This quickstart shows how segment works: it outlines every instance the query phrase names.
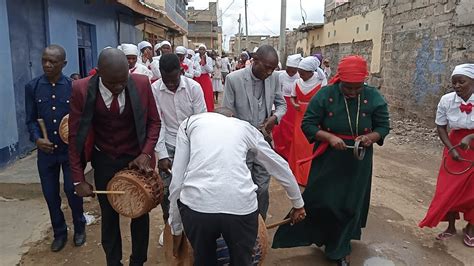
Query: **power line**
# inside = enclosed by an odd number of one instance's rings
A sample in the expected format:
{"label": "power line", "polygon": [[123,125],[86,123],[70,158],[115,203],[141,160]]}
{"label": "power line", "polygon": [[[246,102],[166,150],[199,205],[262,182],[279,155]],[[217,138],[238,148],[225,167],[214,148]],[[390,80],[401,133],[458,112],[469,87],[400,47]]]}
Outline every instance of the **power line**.
{"label": "power line", "polygon": [[265,22],[264,22],[258,18],[258,16],[254,14],[250,9],[249,11],[257,20],[261,22],[264,27],[274,35],[280,35],[278,34],[273,31],[268,27],[266,26]]}
{"label": "power line", "polygon": [[302,0],[300,0],[300,12],[302,17],[303,23],[304,26],[306,24],[305,21],[307,18],[307,14],[302,5]]}

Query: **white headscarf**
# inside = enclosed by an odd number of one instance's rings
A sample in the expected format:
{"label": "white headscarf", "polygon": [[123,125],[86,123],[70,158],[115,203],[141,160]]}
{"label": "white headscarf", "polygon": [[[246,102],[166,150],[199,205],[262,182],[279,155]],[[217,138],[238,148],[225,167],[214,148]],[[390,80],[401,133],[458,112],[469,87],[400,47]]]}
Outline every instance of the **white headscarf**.
{"label": "white headscarf", "polygon": [[177,54],[186,55],[187,53],[187,49],[183,46],[177,46],[175,49],[175,53]]}
{"label": "white headscarf", "polygon": [[146,41],[141,41],[143,42],[138,43],[138,49],[140,52],[143,48],[148,47],[153,48],[153,46],[151,45],[152,44]]}
{"label": "white headscarf", "polygon": [[298,68],[299,63],[301,62],[302,58],[301,54],[294,54],[287,57],[286,66],[289,67],[293,67]]}
{"label": "white headscarf", "polygon": [[319,67],[320,63],[319,59],[313,56],[309,56],[307,57],[302,59],[298,65],[298,68],[306,71],[310,71],[314,72],[317,71],[318,67]]}
{"label": "white headscarf", "polygon": [[120,45],[118,45],[117,48],[118,50],[122,50],[122,46]]}
{"label": "white headscarf", "polygon": [[463,75],[468,77],[472,79],[474,79],[474,64],[462,64],[457,66],[456,66],[452,73],[452,75],[451,77],[455,75]]}
{"label": "white headscarf", "polygon": [[160,47],[164,45],[167,45],[171,47],[171,43],[170,42],[165,40],[166,41],[162,41],[160,44]]}
{"label": "white headscarf", "polygon": [[122,50],[125,54],[126,55],[131,55],[138,56],[138,50],[136,45],[132,44],[127,44],[125,43],[121,45],[122,49]]}
{"label": "white headscarf", "polygon": [[259,47],[255,47],[253,50],[253,53],[256,53]]}
{"label": "white headscarf", "polygon": [[157,43],[156,45],[155,43],[154,50],[155,52],[161,47],[161,43]]}
{"label": "white headscarf", "polygon": [[195,54],[194,50],[190,49],[187,49],[187,54],[190,55],[194,56]]}
{"label": "white headscarf", "polygon": [[207,48],[204,44],[200,44],[198,48],[198,49],[203,48],[207,50]]}

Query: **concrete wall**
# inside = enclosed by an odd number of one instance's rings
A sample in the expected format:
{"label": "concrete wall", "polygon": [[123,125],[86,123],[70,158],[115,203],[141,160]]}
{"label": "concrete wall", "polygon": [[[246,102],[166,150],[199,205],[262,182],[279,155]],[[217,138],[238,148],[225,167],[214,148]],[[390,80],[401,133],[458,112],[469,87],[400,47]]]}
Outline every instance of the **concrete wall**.
{"label": "concrete wall", "polygon": [[0,0],[0,58],[2,58],[2,64],[0,64],[0,78],[1,82],[0,91],[0,104],[1,108],[0,117],[0,124],[2,128],[0,131],[0,166],[3,165],[9,161],[14,151],[18,142],[18,137],[15,102],[15,97],[13,87],[12,58],[10,45],[8,17],[6,4],[6,0]]}
{"label": "concrete wall", "polygon": [[[84,1],[76,0],[71,1],[55,0],[47,0],[49,43],[58,44],[66,48],[68,63],[64,70],[64,74],[69,74],[74,72],[78,72],[79,64],[78,60],[77,21],[84,22],[95,26],[95,37],[96,41],[95,46],[95,60],[102,49],[107,46],[117,47],[118,43],[117,11],[124,13],[129,13],[128,10],[117,5],[107,4],[103,1],[95,1],[90,4],[84,4]],[[122,19],[121,30],[121,42],[137,43],[139,41],[136,37],[136,30],[132,24],[126,24],[131,22]]]}
{"label": "concrete wall", "polygon": [[[358,51],[369,60],[371,69],[370,84],[380,86],[392,110],[405,117],[414,117],[432,124],[439,98],[450,89],[450,75],[455,65],[468,62],[474,62],[474,21],[472,14],[474,10],[474,1],[466,0],[354,0],[325,13],[324,44],[320,47],[336,66],[338,61],[346,51],[354,52]],[[368,31],[366,31],[364,22],[370,22]],[[354,32],[354,27],[359,27],[359,35]],[[346,39],[339,41],[339,36]],[[332,35],[336,29],[336,36]]]}

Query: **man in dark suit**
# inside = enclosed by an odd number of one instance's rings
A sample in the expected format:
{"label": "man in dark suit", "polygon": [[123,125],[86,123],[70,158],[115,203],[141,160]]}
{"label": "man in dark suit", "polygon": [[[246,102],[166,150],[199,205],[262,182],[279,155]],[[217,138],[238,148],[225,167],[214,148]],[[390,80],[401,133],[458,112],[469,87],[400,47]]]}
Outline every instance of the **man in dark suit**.
{"label": "man in dark suit", "polygon": [[[127,58],[123,52],[117,49],[110,48],[102,51],[99,57],[97,74],[74,82],[71,100],[71,107],[69,121],[69,155],[71,166],[72,176],[77,194],[82,197],[93,196],[92,185],[86,182],[84,176],[84,168],[86,163],[90,158],[94,172],[95,185],[97,190],[106,190],[107,183],[116,173],[126,167],[136,168],[145,173],[152,172],[155,166],[154,148],[158,138],[160,129],[160,120],[148,78],[142,75],[133,74],[129,75]],[[122,253],[119,214],[112,208],[105,194],[98,196],[102,218],[102,245],[106,255],[107,265],[121,265]],[[149,214],[131,220],[132,248],[132,253],[130,257],[130,265],[142,265],[147,259],[147,253],[149,237]]]}
{"label": "man in dark suit", "polygon": [[[81,246],[86,242],[85,221],[83,213],[83,202],[81,198],[74,194],[74,188],[68,158],[68,145],[62,141],[58,134],[61,120],[69,111],[69,104],[71,93],[71,86],[72,80],[63,75],[62,70],[66,63],[66,51],[59,45],[50,45],[43,50],[42,63],[44,74],[30,81],[25,87],[26,122],[30,134],[30,138],[38,148],[37,154],[38,158],[37,164],[43,193],[48,206],[54,234],[54,239],[50,248],[54,252],[60,251],[65,245],[67,241],[67,227],[61,207],[60,186],[60,168],[63,172],[64,188],[72,214],[74,227],[74,245]],[[43,119],[46,129],[46,135],[42,135],[37,118]]]}

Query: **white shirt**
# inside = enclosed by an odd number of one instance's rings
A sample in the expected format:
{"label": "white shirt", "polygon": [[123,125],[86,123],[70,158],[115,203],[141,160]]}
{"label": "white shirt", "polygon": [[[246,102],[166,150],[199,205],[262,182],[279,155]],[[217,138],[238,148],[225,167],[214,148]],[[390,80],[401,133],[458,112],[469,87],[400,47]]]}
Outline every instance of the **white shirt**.
{"label": "white shirt", "polygon": [[185,57],[182,63],[186,65],[189,68],[185,71],[184,75],[189,78],[194,78],[194,62],[191,60]]}
{"label": "white shirt", "polygon": [[228,57],[224,57],[224,59],[223,57],[221,61],[222,67],[222,68],[221,72],[225,73],[229,73],[231,68],[229,61],[229,58]]}
{"label": "white shirt", "polygon": [[258,130],[247,122],[235,118],[231,118],[215,113],[204,113],[193,116],[181,124],[178,131],[174,164],[172,171],[173,176],[170,187],[170,223],[173,235],[179,235],[182,231],[181,218],[177,206],[178,199],[194,211],[205,213],[216,213],[238,215],[247,215],[257,210],[257,186],[252,180],[251,174],[246,162],[247,153],[252,150],[256,155],[256,160],[263,164],[270,174],[278,180],[285,189],[294,207],[301,208],[304,204],[299,188],[287,162],[274,152]]}
{"label": "white shirt", "polygon": [[161,74],[159,68],[159,61],[161,56],[157,56],[153,57],[153,60],[150,65],[150,68],[153,74],[152,80],[153,79],[159,79],[161,78]]}
{"label": "white shirt", "polygon": [[[108,110],[109,109],[110,111],[111,104],[113,99],[113,95],[111,91],[107,89],[103,83],[102,82],[101,78],[99,76],[99,90],[103,100]],[[118,100],[120,112],[120,115],[123,111],[125,106],[126,97],[125,96],[125,88],[118,96]]]}
{"label": "white shirt", "polygon": [[202,66],[200,63],[201,58],[199,53],[195,55],[195,59],[197,62],[200,68],[200,74],[209,74],[213,72],[213,60],[209,56],[205,55],[206,60],[206,64]]}
{"label": "white shirt", "polygon": [[284,71],[280,73],[279,79],[283,94],[283,96],[288,97],[292,96],[291,95],[291,93],[295,85],[296,80],[300,79],[299,78],[299,74],[297,72],[295,75],[291,76],[288,75],[286,71]]}
{"label": "white shirt", "polygon": [[469,115],[465,112],[461,112],[460,108],[461,104],[470,104],[474,105],[474,93],[466,102],[454,92],[443,95],[438,105],[435,123],[438,125],[443,126],[447,125],[452,129],[474,129],[474,109]]}
{"label": "white shirt", "polygon": [[193,80],[183,76],[181,76],[179,87],[174,93],[167,89],[167,88],[161,79],[152,84],[152,90],[160,117],[162,125],[158,141],[155,147],[159,159],[167,158],[169,157],[165,143],[174,147],[176,144],[176,137],[179,126],[185,119],[194,114],[202,113],[207,111],[205,103],[204,96],[201,86]]}
{"label": "white shirt", "polygon": [[141,64],[137,63],[136,63],[134,68],[130,69],[129,72],[132,73],[144,75],[148,77],[150,79],[152,79],[153,75],[152,71],[145,66]]}
{"label": "white shirt", "polygon": [[325,86],[328,84],[327,79],[324,73],[321,69],[318,68],[318,71],[315,71],[312,77],[306,81],[304,81],[300,78],[295,82],[295,86],[293,86],[291,94],[292,97],[296,97],[296,86],[297,84],[303,94],[306,95],[311,92],[314,88],[320,84],[321,84],[321,87]]}

